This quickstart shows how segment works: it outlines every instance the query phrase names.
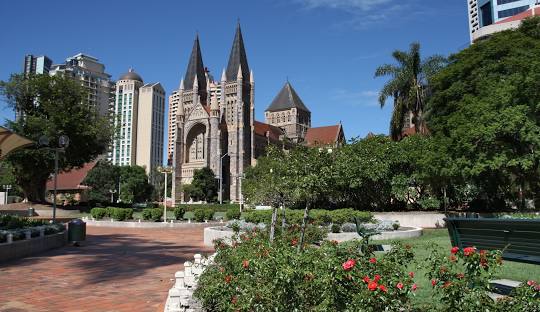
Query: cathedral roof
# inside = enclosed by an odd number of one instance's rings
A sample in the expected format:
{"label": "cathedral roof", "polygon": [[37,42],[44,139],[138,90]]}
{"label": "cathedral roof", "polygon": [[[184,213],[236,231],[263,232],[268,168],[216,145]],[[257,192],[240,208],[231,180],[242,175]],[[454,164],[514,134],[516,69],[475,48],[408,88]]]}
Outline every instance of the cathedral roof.
{"label": "cathedral roof", "polygon": [[206,90],[206,82],[205,69],[203,63],[201,51],[199,41],[198,34],[195,39],[193,47],[187,68],[184,80],[184,86],[187,91],[193,89],[194,81],[197,77],[198,86],[199,90]]}
{"label": "cathedral roof", "polygon": [[138,81],[143,82],[143,81],[140,75],[139,75],[131,68],[130,68],[127,73],[123,74],[119,79],[120,80],[134,80]]}
{"label": "cathedral roof", "polygon": [[283,131],[278,127],[261,122],[257,121],[254,121],[254,131],[256,135],[263,136],[265,137],[268,133],[268,135],[271,139],[278,140],[283,133]]}
{"label": "cathedral roof", "polygon": [[339,125],[328,126],[309,128],[306,133],[305,138],[306,145],[311,146],[323,146],[334,145],[340,141],[342,136],[344,137],[341,124],[337,124]]}
{"label": "cathedral roof", "polygon": [[266,111],[275,112],[277,111],[288,110],[292,108],[296,108],[302,110],[306,112],[310,112],[308,108],[304,104],[294,89],[288,81],[287,81],[281,90],[266,110]]}
{"label": "cathedral roof", "polygon": [[237,81],[239,68],[241,65],[241,71],[243,79],[248,79],[250,76],[250,72],[248,64],[242,35],[241,30],[239,22],[237,26],[236,32],[231,50],[227,67],[226,74],[227,81]]}

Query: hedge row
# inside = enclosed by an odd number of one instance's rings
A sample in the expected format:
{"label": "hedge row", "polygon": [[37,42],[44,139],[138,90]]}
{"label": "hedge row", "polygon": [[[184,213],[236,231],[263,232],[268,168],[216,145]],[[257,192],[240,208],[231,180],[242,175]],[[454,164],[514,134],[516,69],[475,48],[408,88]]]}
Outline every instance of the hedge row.
{"label": "hedge row", "polygon": [[142,210],[142,216],[144,220],[148,220],[156,222],[160,221],[163,215],[163,210],[160,208],[147,208]]}
{"label": "hedge row", "polygon": [[[357,211],[350,208],[346,208],[344,209],[330,210],[314,209],[309,211],[309,222],[319,225],[336,224],[342,224],[350,222],[354,222],[354,218],[358,218],[363,223],[371,222],[373,219],[373,213],[366,211]],[[243,216],[246,222],[257,223],[264,223],[269,224],[271,221],[272,210],[252,210],[244,213]],[[286,222],[289,224],[302,224],[304,210],[294,210],[286,209]],[[279,210],[278,220],[281,220],[281,210]]]}
{"label": "hedge row", "polygon": [[12,215],[0,215],[0,230],[8,230],[24,228],[29,227],[41,226],[46,224],[46,222],[42,220],[29,219],[29,218]]}
{"label": "hedge row", "polygon": [[201,209],[206,209],[211,210],[214,212],[226,212],[230,210],[235,210],[239,211],[240,207],[238,204],[181,204],[176,207],[179,207],[184,208],[185,211],[193,211]]}
{"label": "hedge row", "polygon": [[90,212],[93,218],[98,220],[102,219],[106,217],[111,218],[118,221],[122,221],[132,219],[133,213],[133,208],[121,208],[109,207],[107,208],[92,208]]}

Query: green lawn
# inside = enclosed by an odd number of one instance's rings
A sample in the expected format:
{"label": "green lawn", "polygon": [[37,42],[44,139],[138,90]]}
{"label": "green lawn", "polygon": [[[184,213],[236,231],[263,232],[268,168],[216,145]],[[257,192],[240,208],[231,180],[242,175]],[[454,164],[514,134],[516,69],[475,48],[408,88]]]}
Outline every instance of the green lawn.
{"label": "green lawn", "polygon": [[[413,301],[418,306],[434,306],[432,288],[429,280],[425,275],[426,271],[421,266],[429,255],[432,247],[445,251],[449,253],[451,246],[447,229],[429,229],[424,231],[423,236],[416,238],[399,240],[404,243],[412,245],[415,255],[415,260],[409,269],[416,273],[416,280],[419,288]],[[518,281],[523,281],[531,279],[540,279],[540,265],[527,264],[508,261],[505,261],[501,270],[496,274],[495,278],[505,278]],[[388,244],[392,242],[389,241],[374,241],[378,243]]]}

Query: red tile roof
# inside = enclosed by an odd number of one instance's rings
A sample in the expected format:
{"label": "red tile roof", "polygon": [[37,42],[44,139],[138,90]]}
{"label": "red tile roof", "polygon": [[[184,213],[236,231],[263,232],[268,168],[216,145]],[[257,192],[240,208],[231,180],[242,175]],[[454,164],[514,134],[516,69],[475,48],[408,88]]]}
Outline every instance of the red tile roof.
{"label": "red tile roof", "polygon": [[[57,190],[68,190],[85,189],[88,187],[81,184],[85,178],[90,170],[95,167],[97,161],[87,163],[82,167],[78,169],[73,169],[68,172],[62,172],[58,174],[57,181]],[[52,178],[47,181],[46,188],[48,190],[54,190],[54,181]]]}
{"label": "red tile roof", "polygon": [[536,16],[540,16],[540,7],[535,7],[515,15],[499,21],[494,24],[498,24],[507,23],[509,22],[518,21],[526,18],[527,17],[533,16],[533,9],[534,11],[534,15]]}
{"label": "red tile roof", "polygon": [[257,121],[254,121],[255,134],[258,135],[266,137],[267,132],[268,133],[270,138],[275,140],[279,140],[279,138],[283,133],[283,131],[278,127],[261,122]]}
{"label": "red tile roof", "polygon": [[334,145],[339,139],[340,134],[341,130],[341,125],[337,125],[320,127],[310,128],[307,131],[305,137],[305,141],[308,146],[330,145]]}

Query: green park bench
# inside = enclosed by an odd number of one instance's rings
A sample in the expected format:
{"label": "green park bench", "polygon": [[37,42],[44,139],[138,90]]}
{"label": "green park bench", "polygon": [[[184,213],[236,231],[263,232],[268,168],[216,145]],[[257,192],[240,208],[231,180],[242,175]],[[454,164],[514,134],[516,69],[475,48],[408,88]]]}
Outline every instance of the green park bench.
{"label": "green park bench", "polygon": [[456,218],[450,217],[445,219],[452,245],[461,248],[474,246],[479,249],[492,250],[504,250],[503,255],[504,260],[536,264],[540,264],[540,219],[507,219],[485,218]]}

